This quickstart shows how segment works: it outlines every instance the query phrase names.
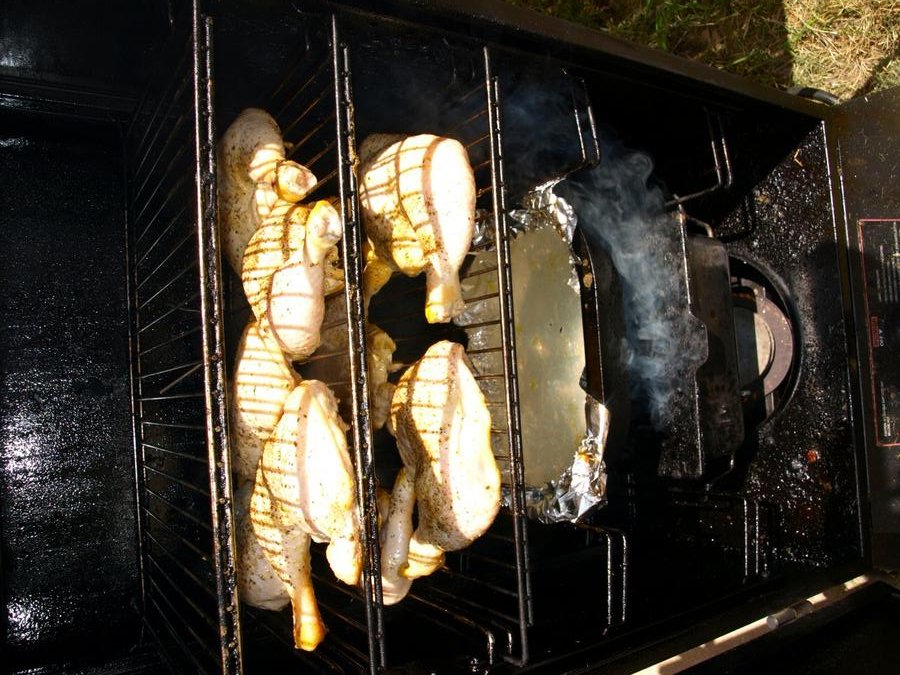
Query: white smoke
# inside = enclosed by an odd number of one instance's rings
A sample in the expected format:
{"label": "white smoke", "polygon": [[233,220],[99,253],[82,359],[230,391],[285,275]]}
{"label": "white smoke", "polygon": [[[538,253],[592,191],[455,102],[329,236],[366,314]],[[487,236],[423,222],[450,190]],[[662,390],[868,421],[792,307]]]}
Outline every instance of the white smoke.
{"label": "white smoke", "polygon": [[665,213],[663,191],[651,182],[653,161],[645,154],[613,146],[606,148],[599,166],[581,173],[558,188],[571,201],[578,215],[579,224],[591,245],[602,247],[610,256],[622,282],[625,334],[622,352],[636,405],[645,406],[654,427],[660,431],[672,420],[673,396],[686,392],[695,368],[706,359],[706,346],[701,333],[698,340],[697,320],[687,312],[684,259],[678,246],[678,221]]}

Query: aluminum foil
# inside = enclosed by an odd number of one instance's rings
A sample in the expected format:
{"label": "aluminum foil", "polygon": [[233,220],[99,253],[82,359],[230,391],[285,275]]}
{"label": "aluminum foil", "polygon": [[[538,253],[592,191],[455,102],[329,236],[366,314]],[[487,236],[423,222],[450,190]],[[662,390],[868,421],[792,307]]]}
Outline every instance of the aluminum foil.
{"label": "aluminum foil", "polygon": [[[609,423],[609,413],[605,406],[588,395],[585,404],[586,432],[569,465],[558,478],[540,487],[526,486],[525,491],[526,510],[529,517],[543,523],[578,522],[606,502],[606,472],[603,458]],[[565,199],[552,192],[561,179],[555,179],[535,188],[524,197],[519,208],[509,211],[509,224],[513,238],[528,231],[552,227],[569,247],[571,273],[567,283],[576,293],[581,293],[578,275],[579,263],[571,248],[578,219],[574,209]],[[488,250],[494,247],[494,222],[492,212],[481,211],[477,214],[473,250]],[[508,504],[510,500],[509,492],[504,492],[504,501]]]}
{"label": "aluminum foil", "polygon": [[[571,465],[564,470],[558,479],[549,482],[541,488],[526,487],[525,492],[526,511],[529,518],[548,524],[563,522],[579,522],[606,502],[606,483],[607,477],[604,460],[604,452],[609,426],[609,411],[603,404],[586,394],[585,412],[587,427],[584,439],[574,454]],[[510,499],[508,491],[504,491],[504,501],[507,506]]]}
{"label": "aluminum foil", "polygon": [[[511,210],[509,224],[511,235],[515,237],[528,230],[548,226],[554,228],[571,249],[575,228],[577,224],[577,217],[573,207],[563,198],[556,195],[552,189],[562,180],[558,178],[538,186],[524,196],[519,208]],[[491,250],[494,245],[494,222],[493,211],[486,209],[480,209],[476,211],[475,227],[471,250],[476,251]]]}
{"label": "aluminum foil", "polygon": [[470,252],[488,251],[494,249],[494,229],[495,231],[493,212],[487,209],[476,209],[473,239],[470,248]]}
{"label": "aluminum foil", "polygon": [[512,221],[511,228],[514,234],[529,229],[550,226],[554,228],[567,244],[571,247],[575,228],[577,224],[577,217],[573,208],[567,201],[553,192],[553,188],[559,183],[561,179],[555,179],[535,188],[523,198],[521,208],[511,210],[509,214]]}

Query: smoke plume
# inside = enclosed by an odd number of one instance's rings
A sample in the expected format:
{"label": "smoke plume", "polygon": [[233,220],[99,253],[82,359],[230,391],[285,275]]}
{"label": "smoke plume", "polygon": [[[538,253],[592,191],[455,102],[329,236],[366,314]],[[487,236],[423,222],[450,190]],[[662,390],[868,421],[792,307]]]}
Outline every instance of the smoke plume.
{"label": "smoke plume", "polygon": [[680,224],[665,213],[663,192],[651,180],[653,165],[649,156],[614,145],[606,145],[600,164],[566,181],[556,189],[570,200],[577,212],[580,226],[591,244],[607,250],[621,279],[625,328],[623,352],[632,389],[632,397],[638,407],[643,407],[657,431],[663,429],[672,419],[674,398],[682,398],[696,369],[706,358],[706,345],[696,319],[689,313]]}

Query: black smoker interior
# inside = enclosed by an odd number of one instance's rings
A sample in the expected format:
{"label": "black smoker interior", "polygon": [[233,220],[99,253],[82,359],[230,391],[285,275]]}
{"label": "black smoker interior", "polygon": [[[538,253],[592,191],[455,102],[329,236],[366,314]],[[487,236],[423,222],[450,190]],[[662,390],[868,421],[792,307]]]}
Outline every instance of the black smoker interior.
{"label": "black smoker interior", "polygon": [[[246,1],[57,4],[51,9],[12,0],[0,25],[7,55],[0,69],[2,224],[0,228],[0,526],[3,615],[1,659],[10,673],[261,672],[576,672],[602,666],[629,672],[873,568],[872,540],[888,567],[896,544],[897,511],[870,514],[869,484],[890,493],[890,479],[866,475],[871,403],[862,397],[867,341],[859,337],[858,250],[842,224],[852,206],[836,183],[838,135],[855,125],[821,106],[501,6],[401,3]],[[321,556],[315,558],[316,589],[330,636],[312,655],[291,648],[290,616],[241,607],[235,589],[234,527],[225,410],[234,349],[248,314],[237,277],[219,260],[215,230],[215,142],[242,108],[263,106],[277,118],[296,158],[321,176],[315,196],[340,195],[346,225],[341,251],[348,288],[329,307],[332,329],[346,334],[346,351],[301,367],[301,374],[330,382],[347,421],[368,536],[366,593],[335,582]],[[361,232],[353,170],[356,143],[377,132],[448,134],[464,141],[476,172],[478,207],[491,219],[497,266],[462,274],[495,274],[497,292],[489,299],[491,339],[476,367],[495,383],[488,397],[497,406],[495,450],[510,500],[489,532],[393,608],[379,601],[374,482],[390,484],[399,465],[392,438],[369,427],[360,290]],[[622,356],[632,292],[600,225],[583,218],[575,247],[597,283],[582,286],[587,390],[611,408],[607,504],[579,525],[537,523],[525,513],[509,258],[509,212],[528,189],[562,174],[589,186],[591,171],[637,151],[653,160],[651,185],[662,206],[659,240],[675,270],[670,309],[698,319],[682,347],[705,341],[707,351],[678,380],[664,428],[655,427]],[[397,361],[411,363],[436,339],[472,340],[471,326],[429,326],[420,315],[423,280],[395,278],[384,292],[402,300],[372,305],[373,317],[398,341]],[[897,626],[896,595],[871,591],[884,618],[872,631]],[[728,664],[736,673],[759,656],[745,653]]]}

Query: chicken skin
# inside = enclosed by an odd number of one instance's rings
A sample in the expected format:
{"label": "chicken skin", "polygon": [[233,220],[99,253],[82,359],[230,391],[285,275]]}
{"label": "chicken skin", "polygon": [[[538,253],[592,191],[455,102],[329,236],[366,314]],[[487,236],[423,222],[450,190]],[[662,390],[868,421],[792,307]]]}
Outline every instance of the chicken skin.
{"label": "chicken skin", "polygon": [[403,464],[415,488],[418,511],[418,525],[409,542],[407,562],[398,564],[399,575],[413,580],[431,573],[443,564],[444,552],[458,550],[469,545],[490,527],[500,507],[500,473],[491,449],[490,435],[491,421],[485,399],[471,371],[462,345],[442,340],[431,346],[422,358],[403,374],[396,388],[391,405],[390,428],[396,437]]}
{"label": "chicken skin", "polygon": [[239,483],[253,481],[256,475],[257,466],[265,444],[281,418],[284,402],[300,381],[300,377],[293,369],[273,337],[262,334],[256,321],[251,321],[246,327],[239,343],[230,399],[231,437],[233,456],[233,471]]}
{"label": "chicken skin", "polygon": [[[254,528],[268,531],[273,528],[270,503],[267,492],[258,494],[255,503],[255,511],[250,511],[254,488],[254,483],[246,483],[235,491],[236,536],[238,547],[238,580],[241,600],[251,606],[269,610],[279,610],[291,602],[286,586],[270,562],[271,553],[280,550],[280,540],[271,538],[261,541]],[[271,550],[269,556],[263,551],[263,544]],[[273,537],[281,536],[276,532],[268,532]]]}
{"label": "chicken skin", "polygon": [[219,225],[223,243],[225,257],[236,273],[240,274],[244,251],[250,239],[279,199],[289,202],[298,202],[316,186],[316,177],[305,167],[285,158],[285,148],[278,125],[268,113],[260,109],[249,108],[241,112],[222,137],[217,147]]}
{"label": "chicken skin", "polygon": [[299,384],[285,401],[282,416],[263,451],[257,482],[264,481],[270,491],[275,519],[285,531],[300,528],[318,542],[329,542],[326,554],[330,567],[338,579],[350,585],[358,584],[362,563],[359,516],[357,510],[355,478],[347,447],[345,432],[346,428],[337,411],[337,401],[328,386],[317,380],[308,380]]}
{"label": "chicken skin", "polygon": [[458,276],[458,271],[470,247],[473,236],[476,192],[473,172],[464,146],[456,140],[427,134],[408,137],[375,133],[366,138],[360,146],[360,205],[369,245],[366,252],[365,293],[367,300],[383,286],[393,269],[413,277],[425,271],[427,290],[425,312],[428,323],[446,323],[464,310]]}
{"label": "chicken skin", "polygon": [[407,564],[410,541],[413,533],[413,516],[416,500],[415,486],[408,470],[403,467],[398,474],[386,508],[382,505],[379,510],[385,511],[380,528],[382,597],[385,605],[394,605],[406,596],[410,589],[412,580],[401,575]]}

